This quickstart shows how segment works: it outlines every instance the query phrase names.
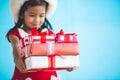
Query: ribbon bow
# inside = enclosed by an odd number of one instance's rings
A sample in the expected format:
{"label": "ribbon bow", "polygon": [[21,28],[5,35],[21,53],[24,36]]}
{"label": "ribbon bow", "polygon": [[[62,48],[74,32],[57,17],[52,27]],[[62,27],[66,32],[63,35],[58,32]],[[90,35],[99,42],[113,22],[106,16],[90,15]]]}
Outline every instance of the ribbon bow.
{"label": "ribbon bow", "polygon": [[46,31],[42,32],[38,32],[37,29],[38,28],[33,28],[31,29],[32,35],[54,35],[54,33],[50,30],[49,29]]}
{"label": "ribbon bow", "polygon": [[59,33],[56,34],[56,40],[59,42],[77,42],[76,36],[78,36],[74,33],[69,33],[65,34],[62,29],[61,29]]}

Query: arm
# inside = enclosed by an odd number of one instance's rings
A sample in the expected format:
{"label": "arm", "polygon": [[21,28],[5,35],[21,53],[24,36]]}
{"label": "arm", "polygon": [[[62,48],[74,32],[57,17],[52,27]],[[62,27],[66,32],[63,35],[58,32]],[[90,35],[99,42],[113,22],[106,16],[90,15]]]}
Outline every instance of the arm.
{"label": "arm", "polygon": [[26,69],[24,63],[23,62],[23,58],[24,54],[22,54],[21,47],[19,45],[19,38],[17,36],[13,35],[9,35],[9,39],[11,43],[13,48],[13,52],[14,62],[16,66],[21,73],[26,73]]}

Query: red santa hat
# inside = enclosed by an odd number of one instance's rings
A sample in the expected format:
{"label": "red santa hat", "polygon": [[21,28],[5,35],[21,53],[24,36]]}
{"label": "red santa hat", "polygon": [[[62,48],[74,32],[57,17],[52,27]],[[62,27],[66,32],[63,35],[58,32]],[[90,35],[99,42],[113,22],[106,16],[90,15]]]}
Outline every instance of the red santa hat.
{"label": "red santa hat", "polygon": [[[10,7],[11,5],[10,9],[11,7],[11,12],[15,22],[17,22],[18,18],[18,14],[21,7],[25,1],[28,1],[26,0],[11,0],[11,4]],[[52,15],[55,11],[57,6],[57,0],[46,0],[44,1],[48,2],[49,5],[48,8],[46,15],[48,17]]]}

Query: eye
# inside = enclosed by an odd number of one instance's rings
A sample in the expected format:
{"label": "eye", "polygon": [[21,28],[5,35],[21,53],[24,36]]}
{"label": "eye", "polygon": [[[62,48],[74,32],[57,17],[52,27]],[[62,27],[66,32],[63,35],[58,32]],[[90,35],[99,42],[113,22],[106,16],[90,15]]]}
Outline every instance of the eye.
{"label": "eye", "polygon": [[30,11],[28,15],[31,17],[35,17],[35,14],[31,12]]}
{"label": "eye", "polygon": [[36,15],[33,14],[29,14],[30,17],[34,17]]}
{"label": "eye", "polygon": [[41,18],[45,17],[45,15],[43,14],[41,14],[40,17]]}
{"label": "eye", "polygon": [[45,17],[41,15],[40,15],[40,17]]}

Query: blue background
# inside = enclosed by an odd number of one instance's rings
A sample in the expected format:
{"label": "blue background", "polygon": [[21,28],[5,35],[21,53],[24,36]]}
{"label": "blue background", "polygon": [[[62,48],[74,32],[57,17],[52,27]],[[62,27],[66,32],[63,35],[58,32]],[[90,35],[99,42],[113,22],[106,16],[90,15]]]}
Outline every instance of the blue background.
{"label": "blue background", "polygon": [[[62,80],[120,80],[120,0],[59,0],[57,9],[54,15],[51,17],[49,19],[54,28],[55,32],[58,32],[61,28],[65,30],[63,31],[66,33],[76,32],[78,34],[78,38],[80,43],[80,65],[77,69],[77,70],[71,72],[63,71],[57,71],[60,75]],[[9,6],[10,0],[0,0],[0,50],[0,80],[10,80],[12,76],[14,69],[12,50],[11,46],[5,37],[6,34],[8,30],[12,27],[13,27],[14,23],[10,13]]]}

